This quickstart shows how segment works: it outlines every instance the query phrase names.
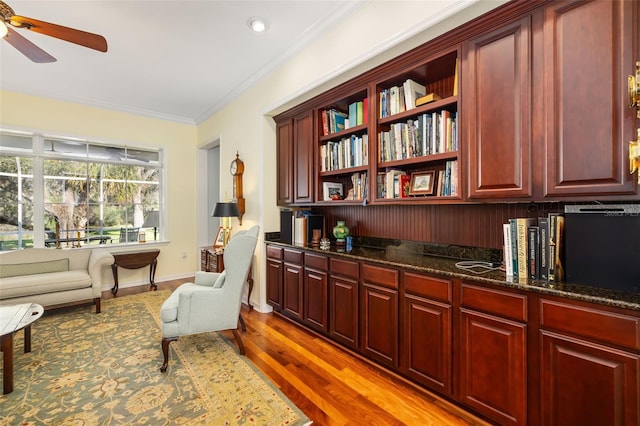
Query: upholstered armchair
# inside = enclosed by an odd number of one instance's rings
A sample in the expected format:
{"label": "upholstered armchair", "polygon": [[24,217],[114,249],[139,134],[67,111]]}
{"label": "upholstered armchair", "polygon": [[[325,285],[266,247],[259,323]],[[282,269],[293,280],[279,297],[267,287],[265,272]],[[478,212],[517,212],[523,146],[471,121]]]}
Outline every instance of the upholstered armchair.
{"label": "upholstered armchair", "polygon": [[196,272],[194,283],[186,283],[179,286],[163,304],[161,309],[162,331],[162,347],[164,359],[161,371],[165,372],[168,366],[169,346],[172,341],[176,341],[181,336],[225,330],[232,330],[240,352],[244,356],[244,348],[238,328],[243,288],[252,260],[258,237],[260,227],[256,225],[247,231],[242,231],[233,236],[225,248],[223,256],[225,269],[222,273]]}

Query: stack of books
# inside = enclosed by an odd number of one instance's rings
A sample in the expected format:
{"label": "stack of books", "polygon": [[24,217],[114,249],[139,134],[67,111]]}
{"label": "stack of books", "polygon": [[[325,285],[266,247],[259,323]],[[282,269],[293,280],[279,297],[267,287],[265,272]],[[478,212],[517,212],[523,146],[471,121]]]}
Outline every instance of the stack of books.
{"label": "stack of books", "polygon": [[519,218],[509,219],[508,223],[503,224],[504,259],[506,276],[522,280],[533,279],[555,281],[564,281],[563,250],[564,216],[560,213],[550,213],[546,216],[538,218]]}

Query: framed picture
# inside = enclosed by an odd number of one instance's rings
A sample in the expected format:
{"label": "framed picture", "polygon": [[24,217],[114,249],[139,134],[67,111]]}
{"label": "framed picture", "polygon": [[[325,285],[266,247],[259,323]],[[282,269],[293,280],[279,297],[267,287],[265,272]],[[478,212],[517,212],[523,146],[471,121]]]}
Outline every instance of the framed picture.
{"label": "framed picture", "polygon": [[214,241],[213,247],[216,248],[220,248],[224,247],[224,240],[225,232],[224,234],[224,229],[221,225],[218,230]]}
{"label": "framed picture", "polygon": [[412,173],[411,178],[409,193],[411,195],[433,195],[435,186],[434,184],[435,176],[435,171],[431,170],[431,171]]}
{"label": "framed picture", "polygon": [[323,182],[323,201],[330,201],[336,199],[343,200],[343,186],[341,183],[333,182]]}

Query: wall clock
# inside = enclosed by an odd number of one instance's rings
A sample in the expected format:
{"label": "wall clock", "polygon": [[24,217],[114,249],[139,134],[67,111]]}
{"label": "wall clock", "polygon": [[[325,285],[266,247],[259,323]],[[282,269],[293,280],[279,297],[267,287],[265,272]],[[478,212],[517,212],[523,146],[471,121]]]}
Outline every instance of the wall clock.
{"label": "wall clock", "polygon": [[233,177],[233,201],[237,202],[239,213],[240,213],[238,217],[240,226],[242,224],[242,217],[245,212],[245,200],[243,196],[243,187],[242,182],[244,170],[244,165],[243,161],[239,159],[239,154],[237,153],[235,159],[231,162],[230,169],[231,174]]}

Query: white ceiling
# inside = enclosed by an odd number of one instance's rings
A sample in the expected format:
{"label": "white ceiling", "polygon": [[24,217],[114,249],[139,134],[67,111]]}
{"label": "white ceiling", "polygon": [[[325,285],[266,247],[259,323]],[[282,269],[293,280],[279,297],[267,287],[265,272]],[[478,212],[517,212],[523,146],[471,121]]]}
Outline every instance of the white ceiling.
{"label": "white ceiling", "polygon": [[[298,0],[281,1],[263,0],[249,1],[197,0],[4,0],[16,14],[103,35],[108,41],[108,53],[102,53],[27,30],[15,30],[58,60],[54,63],[37,64],[32,62],[5,41],[0,41],[0,89],[102,107],[192,124],[207,118],[314,39],[361,7],[364,1]],[[269,27],[265,33],[253,33],[246,23],[253,16],[265,17]]]}

